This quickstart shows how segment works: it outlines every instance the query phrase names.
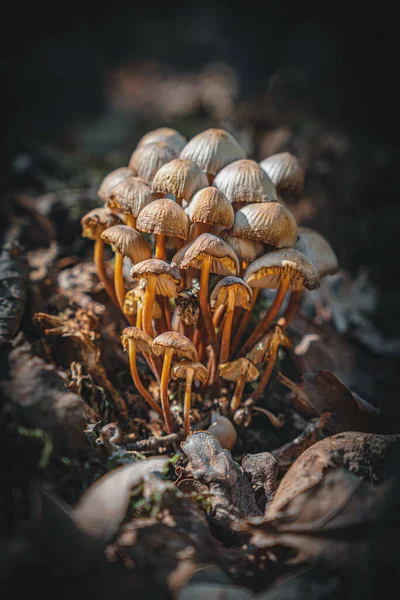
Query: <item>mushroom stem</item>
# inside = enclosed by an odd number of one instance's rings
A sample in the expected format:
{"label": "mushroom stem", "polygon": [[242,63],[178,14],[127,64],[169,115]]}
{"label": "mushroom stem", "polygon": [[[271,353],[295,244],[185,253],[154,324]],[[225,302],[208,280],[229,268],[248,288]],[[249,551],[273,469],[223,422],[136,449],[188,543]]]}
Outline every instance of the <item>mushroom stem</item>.
{"label": "mushroom stem", "polygon": [[246,375],[242,373],[236,383],[234,394],[230,404],[230,414],[233,415],[238,408],[239,408],[245,384],[245,381]]}
{"label": "mushroom stem", "polygon": [[289,300],[286,310],[284,314],[285,322],[285,328],[290,323],[298,311],[300,306],[304,291],[302,289],[297,291],[292,291]]}
{"label": "mushroom stem", "polygon": [[231,354],[232,356],[235,352],[246,329],[256,302],[259,292],[259,288],[253,288],[253,294],[251,307],[250,311],[245,311],[245,314],[243,315],[237,330],[236,331],[233,341],[231,345]]}
{"label": "mushroom stem", "polygon": [[99,279],[103,284],[106,291],[113,302],[119,309],[119,303],[112,285],[107,276],[105,272],[104,263],[104,247],[105,243],[104,240],[99,237],[95,240],[94,251],[94,261]]}
{"label": "mushroom stem", "polygon": [[159,415],[163,416],[163,412],[161,408],[155,401],[150,394],[145,388],[142,383],[139,376],[136,365],[136,345],[134,340],[130,338],[128,342],[129,346],[129,357],[130,369],[133,381],[138,391],[148,403],[152,409],[152,410],[156,411]]}
{"label": "mushroom stem", "polygon": [[194,369],[189,369],[187,373],[186,380],[185,390],[184,407],[184,427],[186,436],[190,435],[190,420],[191,398],[191,392],[194,373]]}
{"label": "mushroom stem", "polygon": [[154,338],[154,331],[152,323],[152,317],[153,305],[155,296],[155,292],[157,283],[157,277],[154,275],[149,275],[146,281],[146,288],[145,295],[143,303],[143,328],[145,332],[153,338]]}
{"label": "mushroom stem", "polygon": [[156,237],[156,247],[155,258],[158,259],[165,260],[166,256],[165,255],[165,238],[166,236],[162,234],[158,234]]}
{"label": "mushroom stem", "polygon": [[175,199],[176,203],[180,206],[182,207],[182,198],[178,196],[176,196]]}
{"label": "mushroom stem", "polygon": [[235,298],[233,289],[229,289],[228,294],[228,299],[226,312],[223,329],[220,358],[220,363],[227,362],[229,357],[229,351],[231,332],[235,303]]}
{"label": "mushroom stem", "polygon": [[247,269],[249,265],[249,261],[242,260],[241,262],[241,266],[240,277],[243,278],[243,275],[246,270]]}
{"label": "mushroom stem", "polygon": [[127,226],[132,227],[130,228],[136,229],[136,217],[135,217],[131,214],[127,214],[127,223],[126,221]]}
{"label": "mushroom stem", "polygon": [[114,277],[114,282],[115,290],[119,305],[122,310],[123,310],[124,301],[125,297],[125,287],[123,273],[123,256],[120,252],[116,251],[115,254]]}
{"label": "mushroom stem", "polygon": [[200,308],[202,313],[207,334],[208,342],[212,344],[212,345],[217,356],[218,354],[217,342],[216,340],[215,331],[211,315],[208,300],[208,288],[209,276],[211,265],[211,258],[207,256],[202,261],[201,267],[200,284],[200,291],[199,298]]}
{"label": "mushroom stem", "polygon": [[246,342],[240,354],[244,356],[250,349],[262,336],[267,330],[270,324],[277,315],[284,299],[286,293],[290,284],[290,275],[282,275],[281,277],[280,284],[272,304],[264,317],[259,323],[251,335]]}
{"label": "mushroom stem", "polygon": [[271,377],[276,361],[277,354],[278,352],[279,344],[273,344],[270,350],[269,357],[263,374],[254,393],[251,396],[254,402],[254,403],[258,401],[265,389]]}
{"label": "mushroom stem", "polygon": [[166,323],[167,327],[167,331],[171,331],[172,330],[171,321],[171,311],[170,313],[168,298],[164,296],[162,301],[164,310]]}
{"label": "mushroom stem", "polygon": [[168,396],[168,384],[170,376],[170,370],[172,361],[173,353],[173,348],[167,348],[165,353],[161,378],[161,385],[160,390],[161,402],[164,418],[166,424],[167,432],[172,434],[173,428],[172,415],[171,415]]}
{"label": "mushroom stem", "polygon": [[222,318],[224,314],[226,308],[224,304],[221,304],[214,313],[213,318],[213,322],[214,328],[218,328],[221,322],[222,322]]}
{"label": "mushroom stem", "polygon": [[137,303],[136,323],[136,327],[140,329],[142,329],[142,318],[143,308],[143,304],[141,300],[140,299]]}

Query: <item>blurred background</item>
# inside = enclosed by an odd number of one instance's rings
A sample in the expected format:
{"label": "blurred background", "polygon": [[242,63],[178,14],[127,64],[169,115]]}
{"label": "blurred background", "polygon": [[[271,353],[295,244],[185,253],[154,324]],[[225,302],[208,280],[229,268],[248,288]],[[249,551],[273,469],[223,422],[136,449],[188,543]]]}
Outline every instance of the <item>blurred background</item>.
{"label": "blurred background", "polygon": [[126,164],[142,134],[159,126],[173,126],[189,138],[209,126],[226,128],[237,136],[251,158],[259,160],[272,153],[288,150],[298,156],[307,172],[305,193],[292,208],[298,222],[315,228],[329,239],[345,272],[331,284],[337,330],[362,348],[362,372],[374,374],[360,379],[359,390],[372,398],[394,390],[387,381],[396,371],[400,350],[398,242],[399,219],[399,156],[397,122],[399,99],[396,83],[399,29],[398,8],[393,4],[369,5],[355,1],[342,9],[339,3],[324,3],[323,12],[296,2],[230,3],[204,1],[199,5],[186,2],[145,2],[92,7],[70,3],[49,7],[11,5],[5,28],[10,30],[2,39],[3,120],[1,182],[2,194],[18,191],[34,196],[67,188],[96,189],[103,176],[112,169]]}

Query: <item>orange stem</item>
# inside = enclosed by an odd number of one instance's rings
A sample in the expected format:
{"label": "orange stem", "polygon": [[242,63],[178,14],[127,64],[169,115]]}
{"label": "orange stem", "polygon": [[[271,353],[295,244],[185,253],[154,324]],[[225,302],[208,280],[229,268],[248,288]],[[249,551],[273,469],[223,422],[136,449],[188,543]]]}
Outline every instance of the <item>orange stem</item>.
{"label": "orange stem", "polygon": [[99,237],[95,242],[94,249],[94,261],[99,279],[102,282],[107,293],[116,306],[119,308],[119,304],[114,289],[105,272],[104,261],[104,247],[105,243],[104,240]]}
{"label": "orange stem", "polygon": [[265,389],[269,381],[273,371],[276,361],[279,344],[274,344],[270,351],[269,357],[263,374],[255,391],[251,396],[254,402],[258,401]]}
{"label": "orange stem", "polygon": [[120,252],[116,251],[115,254],[114,277],[114,283],[116,294],[120,308],[123,310],[124,301],[125,297],[125,286],[123,274],[123,256]]}
{"label": "orange stem", "polygon": [[136,365],[136,345],[134,340],[131,337],[129,340],[129,359],[131,375],[135,385],[138,391],[148,403],[153,410],[157,412],[161,416],[163,416],[163,412],[161,408],[155,401],[150,394],[145,388],[142,383],[139,376]]}
{"label": "orange stem", "polygon": [[157,234],[156,237],[156,247],[155,258],[158,259],[164,260],[166,259],[165,250],[165,238],[166,236],[162,234]]}
{"label": "orange stem", "polygon": [[184,426],[186,438],[190,433],[190,420],[191,398],[191,392],[192,384],[194,373],[194,371],[190,369],[187,373],[186,380],[185,390],[184,407]]}
{"label": "orange stem", "polygon": [[221,347],[220,359],[220,363],[223,363],[227,361],[229,357],[229,351],[231,331],[233,316],[234,315],[235,299],[233,289],[229,288],[228,293],[228,297],[227,308],[224,322],[222,338]]}
{"label": "orange stem", "polygon": [[157,282],[157,278],[156,275],[149,275],[146,280],[146,288],[145,295],[143,303],[143,328],[145,332],[153,338],[154,338],[154,331],[152,323],[152,319],[153,305],[154,301]]}
{"label": "orange stem", "polygon": [[297,313],[299,309],[301,302],[303,296],[304,290],[300,290],[298,291],[292,291],[289,300],[286,310],[284,314],[285,324],[285,329]]}
{"label": "orange stem", "polygon": [[231,345],[231,355],[233,355],[237,348],[246,329],[253,311],[259,292],[259,288],[253,288],[253,292],[252,303],[250,311],[246,311],[242,318]]}
{"label": "orange stem", "polygon": [[170,369],[172,361],[173,353],[173,348],[167,348],[165,352],[162,372],[161,379],[161,384],[160,391],[162,408],[168,434],[173,432],[173,425],[172,416],[170,410],[168,394],[168,386],[170,375]]}

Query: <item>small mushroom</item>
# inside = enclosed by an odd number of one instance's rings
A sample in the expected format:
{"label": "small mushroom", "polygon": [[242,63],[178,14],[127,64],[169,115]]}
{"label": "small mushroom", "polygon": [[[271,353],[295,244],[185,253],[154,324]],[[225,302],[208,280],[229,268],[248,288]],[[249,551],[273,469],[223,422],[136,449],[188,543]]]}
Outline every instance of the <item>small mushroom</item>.
{"label": "small mushroom", "polygon": [[193,195],[201,189],[207,187],[208,183],[207,177],[197,164],[192,161],[187,159],[177,158],[163,165],[157,172],[153,180],[152,189],[153,193],[169,194],[173,194],[178,204],[182,207],[182,200],[189,202]]}
{"label": "small mushroom", "polygon": [[[136,287],[128,291],[125,296],[123,311],[126,315],[132,316],[136,315],[136,327],[142,329],[142,324],[143,306],[145,295],[145,290],[137,285]],[[152,318],[155,320],[160,319],[162,314],[161,306],[155,299],[153,303]]]}
{"label": "small mushroom", "polygon": [[230,415],[232,416],[236,411],[239,408],[245,384],[247,382],[255,381],[259,376],[259,371],[249,359],[245,358],[240,358],[233,361],[225,363],[219,365],[219,373],[222,378],[236,383],[234,394],[230,406]]}
{"label": "small mushroom", "polygon": [[256,343],[267,330],[269,325],[277,315],[288,290],[298,291],[306,288],[310,290],[318,288],[320,284],[318,275],[312,263],[304,255],[293,248],[283,248],[264,255],[260,257],[249,266],[244,275],[244,280],[253,288],[266,288],[277,289],[274,301],[245,344],[242,350],[243,356]]}
{"label": "small mushroom", "polygon": [[137,220],[137,229],[143,232],[156,234],[156,253],[155,257],[164,261],[166,257],[165,250],[165,236],[177,237],[184,240],[188,237],[189,229],[189,220],[184,210],[174,201],[166,198],[162,198],[154,201],[142,209]]}
{"label": "small mushroom", "polygon": [[110,195],[115,187],[122,181],[127,178],[131,177],[133,173],[130,168],[126,167],[122,167],[114,170],[107,175],[102,181],[99,187],[98,191],[98,195],[106,204],[109,200]]}
{"label": "small mushroom", "polygon": [[214,180],[213,184],[222,191],[231,203],[235,205],[234,208],[240,208],[241,204],[277,201],[277,193],[274,185],[268,176],[254,160],[242,159],[229,164],[219,171]]}
{"label": "small mushroom", "polygon": [[143,305],[143,328],[146,333],[154,338],[154,330],[152,324],[153,305],[156,294],[168,297],[175,297],[177,293],[177,285],[180,281],[179,271],[168,263],[159,259],[148,259],[137,264],[132,268],[130,273],[131,277],[146,285],[146,290]]}
{"label": "small mushroom", "polygon": [[212,226],[220,226],[226,229],[232,227],[234,219],[234,212],[232,205],[223,193],[215,187],[205,187],[194,195],[186,209],[186,212],[191,222],[196,225],[196,236],[205,233],[209,233]]}
{"label": "small mushroom", "polygon": [[117,225],[107,229],[101,234],[102,239],[112,246],[115,253],[114,278],[115,289],[119,305],[123,309],[125,294],[125,286],[123,272],[123,261],[124,257],[129,257],[134,264],[147,259],[151,257],[151,250],[144,238],[139,232],[132,228],[125,225]]}
{"label": "small mushroom", "polygon": [[237,439],[237,434],[235,428],[232,423],[231,420],[224,416],[213,412],[211,418],[211,423],[207,430],[207,432],[211,433],[220,443],[223,449],[227,450],[232,451],[236,443]]}
{"label": "small mushroom", "polygon": [[98,276],[108,294],[115,304],[119,306],[118,300],[113,287],[105,272],[104,263],[104,241],[101,235],[105,230],[114,226],[121,222],[120,218],[114,214],[107,208],[98,208],[89,212],[81,218],[82,232],[82,236],[90,239],[95,240],[94,253],[94,261]]}
{"label": "small mushroom", "polygon": [[186,436],[190,435],[190,420],[191,394],[192,384],[193,380],[199,381],[202,383],[206,383],[208,376],[208,370],[201,362],[192,362],[189,360],[182,360],[173,367],[172,372],[172,379],[185,379],[186,381],[185,387],[184,410],[184,427]]}
{"label": "small mushroom", "polygon": [[229,349],[232,323],[235,307],[240,307],[248,311],[251,309],[252,295],[252,291],[249,285],[245,283],[242,279],[232,276],[228,276],[219,281],[213,290],[210,299],[211,308],[214,310],[218,309],[221,305],[225,305],[226,309],[221,346],[220,363],[225,363],[229,357]]}
{"label": "small mushroom", "polygon": [[228,231],[223,231],[218,235],[233,248],[241,264],[241,268],[242,274],[246,269],[250,263],[260,256],[265,253],[264,243],[254,240],[231,236]]}
{"label": "small mushroom", "polygon": [[303,168],[302,168],[298,159],[293,155],[288,152],[274,154],[266,158],[259,163],[261,167],[269,177],[279,192],[286,191],[294,193],[296,195],[300,195],[303,190],[305,177]]}
{"label": "small mushroom", "polygon": [[135,176],[142,177],[147,183],[151,184],[156,173],[163,165],[176,158],[180,154],[176,147],[164,141],[144,143],[136,148],[131,157],[129,163],[129,167]]}
{"label": "small mushroom", "polygon": [[290,211],[278,202],[265,202],[261,203],[247,204],[236,212],[233,226],[229,232],[231,236],[247,239],[257,240],[275,248],[293,247],[297,239],[297,226],[294,217]]}
{"label": "small mushroom", "polygon": [[204,131],[192,138],[181,151],[180,158],[189,159],[196,163],[206,174],[211,185],[214,177],[218,171],[230,163],[238,159],[244,158],[245,154],[239,143],[231,134],[224,130],[211,128]]}
{"label": "small mushroom", "polygon": [[175,147],[178,153],[184,148],[187,142],[186,138],[174,129],[166,127],[162,127],[151,131],[144,135],[140,140],[136,146],[139,147],[150,143],[161,142],[165,142],[174,147]]}
{"label": "small mushroom", "polygon": [[127,215],[127,225],[136,229],[136,220],[139,213],[145,206],[154,200],[153,195],[149,186],[144,179],[131,176],[122,181],[111,191],[107,205],[111,209],[116,209],[121,211]]}
{"label": "small mushroom", "polygon": [[172,433],[173,424],[168,399],[168,385],[172,360],[174,354],[181,358],[185,358],[193,362],[198,362],[198,357],[197,352],[192,342],[185,336],[176,332],[166,332],[157,336],[153,341],[152,345],[153,351],[157,356],[164,355],[163,370],[162,370],[160,394],[162,407],[165,421],[168,433]]}
{"label": "small mushroom", "polygon": [[148,355],[152,353],[152,338],[144,332],[136,327],[127,327],[122,332],[121,339],[125,351],[128,351],[129,357],[130,369],[133,381],[138,391],[148,403],[152,409],[161,416],[163,416],[163,412],[160,406],[155,401],[146,389],[143,384],[138,373],[136,363],[136,355],[137,351],[141,352],[145,355]]}

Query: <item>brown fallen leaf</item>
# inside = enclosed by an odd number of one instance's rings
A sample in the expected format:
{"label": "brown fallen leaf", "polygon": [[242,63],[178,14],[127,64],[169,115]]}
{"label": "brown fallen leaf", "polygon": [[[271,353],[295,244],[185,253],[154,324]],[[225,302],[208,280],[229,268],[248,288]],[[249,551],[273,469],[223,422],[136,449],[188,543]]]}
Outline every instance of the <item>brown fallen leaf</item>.
{"label": "brown fallen leaf", "polygon": [[216,516],[223,519],[230,519],[234,520],[247,515],[258,515],[262,512],[257,506],[253,489],[247,476],[239,465],[233,460],[229,451],[223,449],[219,441],[210,433],[202,431],[191,434],[181,445],[182,449],[189,458],[189,464],[187,470],[188,474],[208,487],[211,494],[211,503]]}

